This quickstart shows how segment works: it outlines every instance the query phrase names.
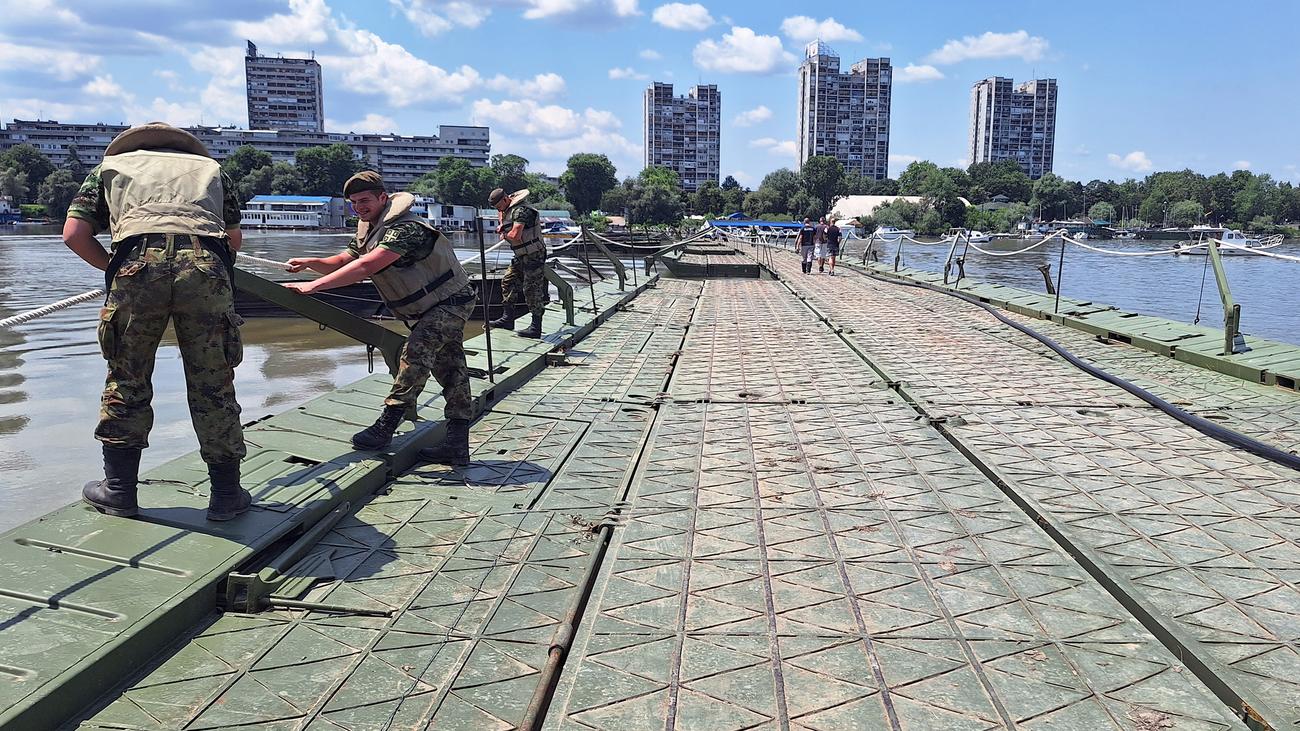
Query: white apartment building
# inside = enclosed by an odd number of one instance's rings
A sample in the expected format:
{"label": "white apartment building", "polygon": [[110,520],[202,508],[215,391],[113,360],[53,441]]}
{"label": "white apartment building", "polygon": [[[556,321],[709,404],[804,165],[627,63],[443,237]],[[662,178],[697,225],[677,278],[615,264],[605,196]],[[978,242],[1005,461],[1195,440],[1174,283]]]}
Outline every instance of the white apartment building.
{"label": "white apartment building", "polygon": [[673,170],[678,174],[683,190],[695,192],[704,181],[720,182],[720,122],[721,116],[720,93],[715,85],[699,85],[691,88],[686,96],[674,96],[672,84],[654,82],[644,92],[644,166],[659,166]]}
{"label": "white apartment building", "polygon": [[254,229],[342,229],[349,213],[343,197],[256,195],[241,210],[241,228]]}
{"label": "white apartment building", "polygon": [[816,40],[806,47],[804,61],[799,68],[799,97],[797,147],[799,166],[817,154],[836,157],[847,170],[874,179],[888,178],[890,110],[892,83],[892,67],[889,58],[868,58],[855,63],[848,72],[841,72],[839,57],[828,45]]}
{"label": "white apartment building", "polygon": [[978,82],[972,87],[969,144],[969,159],[971,163],[996,161],[1008,159],[1016,161],[1031,179],[1038,179],[1053,168],[1057,96],[1057,83],[1055,79],[1035,79],[1016,86],[1011,78],[991,77]]}

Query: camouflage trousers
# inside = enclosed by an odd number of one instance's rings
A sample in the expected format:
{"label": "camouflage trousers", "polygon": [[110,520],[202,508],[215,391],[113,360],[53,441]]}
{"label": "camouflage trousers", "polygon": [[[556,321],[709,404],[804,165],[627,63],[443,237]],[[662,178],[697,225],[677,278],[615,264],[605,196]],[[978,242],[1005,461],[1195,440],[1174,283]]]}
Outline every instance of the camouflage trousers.
{"label": "camouflage trousers", "polygon": [[475,298],[472,285],[464,288],[450,299],[468,299],[462,304],[440,304],[430,309],[415,323],[401,353],[399,371],[384,405],[413,407],[431,375],[442,388],[445,402],[444,413],[446,419],[470,419],[472,415],[472,402],[463,342],[465,325],[474,308]]}
{"label": "camouflage trousers", "polygon": [[234,312],[232,286],[224,263],[191,236],[148,235],[144,248],[127,260],[113,279],[107,301],[101,312],[97,335],[101,350],[109,365],[95,437],[106,445],[121,448],[146,448],[153,423],[152,382],[156,352],[168,322],[172,322],[184,366],[189,408],[203,460],[212,465],[242,459],[246,452],[234,386],[234,369],[242,359],[241,320]]}
{"label": "camouflage trousers", "polygon": [[514,257],[503,277],[501,285],[504,303],[514,304],[525,303],[532,314],[542,313],[548,301],[548,284],[544,274],[546,251],[539,251],[530,254]]}

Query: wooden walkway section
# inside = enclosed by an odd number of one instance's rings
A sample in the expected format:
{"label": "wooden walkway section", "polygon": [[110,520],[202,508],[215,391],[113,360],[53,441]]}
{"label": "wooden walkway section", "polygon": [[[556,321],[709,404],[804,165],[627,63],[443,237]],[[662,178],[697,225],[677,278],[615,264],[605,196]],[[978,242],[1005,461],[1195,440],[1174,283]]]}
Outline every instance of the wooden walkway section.
{"label": "wooden walkway section", "polygon": [[[36,710],[82,729],[227,729],[387,731],[391,729],[732,730],[1128,729],[1300,729],[1300,483],[1295,472],[1221,445],[1073,367],[1036,342],[959,299],[874,279],[843,267],[836,277],[801,274],[795,257],[780,253],[770,260],[780,279],[660,280],[633,298],[606,286],[583,327],[542,346],[503,337],[509,383],[478,389],[483,414],[472,428],[473,463],[460,469],[414,464],[414,449],[442,428],[432,420],[377,459],[349,452],[345,437],[371,419],[386,380],[377,376],[268,421],[251,432],[267,504],[221,536],[185,517],[201,500],[193,460],[161,470],[150,504],[167,504],[138,521],[111,521],[74,506],[4,536],[0,552],[44,551],[60,582],[33,588],[37,572],[0,577],[0,600],[23,610],[0,629],[0,728],[55,728],[20,724]],[[1284,388],[1247,382],[1053,322],[1023,320],[1112,372],[1259,439],[1295,450],[1300,396]],[[340,610],[217,608],[229,571],[255,572],[288,546],[294,524],[308,524],[347,501],[346,515],[297,554],[270,596]],[[96,529],[134,536],[131,552],[98,545]],[[107,638],[134,601],[143,617]]]}

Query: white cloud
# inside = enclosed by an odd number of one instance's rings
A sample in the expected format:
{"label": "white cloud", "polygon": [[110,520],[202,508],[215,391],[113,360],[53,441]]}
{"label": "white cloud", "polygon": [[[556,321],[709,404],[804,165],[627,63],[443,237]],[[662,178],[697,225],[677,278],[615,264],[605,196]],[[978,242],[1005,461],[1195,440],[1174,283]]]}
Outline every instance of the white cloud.
{"label": "white cloud", "polygon": [[93,118],[117,121],[121,121],[121,117],[110,117],[104,114],[104,109],[102,103],[88,104],[70,104],[47,99],[25,98],[5,99],[4,113],[11,119],[56,119],[62,121],[84,120]]}
{"label": "white cloud", "polygon": [[1239,160],[1234,163],[1234,170],[1248,170],[1251,166],[1251,162],[1247,160]]}
{"label": "white cloud", "polygon": [[334,120],[327,120],[326,128],[332,131],[344,131],[365,134],[378,134],[397,133],[398,125],[396,121],[390,117],[374,113],[368,113],[363,119],[352,122],[341,122]]}
{"label": "white cloud", "polygon": [[127,95],[125,90],[118,84],[114,80],[111,74],[97,76],[82,87],[82,91],[93,96],[109,98],[121,98]]}
{"label": "white cloud", "polygon": [[749,146],[758,149],[763,149],[774,155],[784,156],[794,158],[798,152],[794,140],[779,140],[769,137],[755,139],[750,141]]}
{"label": "white cloud", "polygon": [[649,80],[649,75],[641,73],[630,67],[617,67],[608,69],[608,78],[615,80],[627,79],[642,80]]}
{"label": "white cloud", "polygon": [[1018,57],[1026,61],[1034,61],[1042,58],[1049,46],[1048,41],[1041,37],[1031,36],[1023,29],[1014,32],[1004,33],[986,32],[979,36],[966,36],[959,40],[949,40],[939,49],[929,54],[925,59],[932,63],[941,64],[952,64],[971,59]]}
{"label": "white cloud", "polygon": [[0,71],[8,71],[52,77],[60,81],[70,81],[90,76],[100,66],[101,60],[99,56],[64,50],[22,45],[0,41]]}
{"label": "white cloud", "polygon": [[518,80],[499,74],[486,82],[487,87],[497,91],[510,92],[526,98],[546,99],[562,95],[566,90],[566,79],[555,73],[549,72],[535,75],[532,79],[524,80]]}
{"label": "white cloud", "polygon": [[173,102],[156,96],[147,106],[131,102],[124,104],[123,109],[128,124],[135,125],[155,121],[161,121],[177,126],[192,126],[212,121],[205,119],[202,105],[192,102]]}
{"label": "white cloud", "polygon": [[735,170],[729,174],[743,187],[747,188],[752,187],[755,183],[753,176],[746,172],[739,170]]}
{"label": "white cloud", "polygon": [[909,63],[901,69],[895,71],[893,79],[901,83],[913,83],[933,81],[944,79],[945,75],[933,65],[917,65]]}
{"label": "white cloud", "polygon": [[888,162],[891,167],[896,167],[900,169],[904,168],[914,162],[920,161],[924,158],[915,155],[900,153],[891,153],[888,157]]}
{"label": "white cloud", "polygon": [[862,37],[860,33],[843,25],[834,19],[829,17],[824,20],[820,21],[808,16],[793,16],[783,20],[781,27],[782,33],[792,40],[800,42],[806,42],[818,39],[828,42],[843,41],[861,41]]}
{"label": "white cloud", "polygon": [[[323,63],[342,69],[341,84],[346,90],[362,94],[381,94],[391,106],[402,107],[423,103],[461,104],[466,95],[479,86],[482,80],[479,73],[471,67],[463,66],[452,71],[445,70],[413,55],[401,45],[389,42],[367,30],[357,29],[337,34],[350,57],[325,58]],[[365,63],[358,63],[355,57],[361,57]],[[401,80],[394,84],[389,80]]]}
{"label": "white cloud", "polygon": [[472,104],[472,116],[475,124],[486,124],[511,132],[538,138],[566,138],[582,134],[586,131],[611,131],[621,127],[621,122],[611,112],[589,108],[582,113],[557,105],[543,105],[534,100],[509,100],[494,102],[487,99],[479,99]]}
{"label": "white cloud", "polygon": [[1108,162],[1113,166],[1122,169],[1134,172],[1144,172],[1153,169],[1154,165],[1152,161],[1148,158],[1145,151],[1133,151],[1123,156],[1113,153],[1107,155]]}
{"label": "white cloud", "polygon": [[451,30],[455,27],[477,28],[491,15],[491,7],[483,3],[465,2],[458,0],[390,0],[390,4],[396,9],[425,36],[432,37]]}
{"label": "white cloud", "polygon": [[243,69],[243,50],[237,46],[224,47],[205,47],[188,55],[189,62],[194,69],[210,74],[209,82],[200,93],[200,99],[208,113],[205,121],[210,124],[247,124],[246,90]]}
{"label": "white cloud", "polygon": [[739,127],[747,127],[755,125],[765,121],[772,117],[772,111],[764,105],[760,105],[757,107],[743,112],[735,117],[733,124]]}
{"label": "white cloud", "polygon": [[664,57],[658,51],[651,49],[643,49],[638,55],[643,59],[653,61],[661,60]]}
{"label": "white cloud", "polygon": [[662,5],[655,9],[652,15],[653,22],[670,29],[685,31],[699,31],[707,29],[715,23],[707,8],[697,3],[690,4],[674,2]]}
{"label": "white cloud", "polygon": [[638,6],[638,0],[611,0],[612,7],[615,15],[619,17],[630,17],[640,15],[641,13]]}
{"label": "white cloud", "polygon": [[324,0],[289,0],[289,13],[273,15],[259,21],[238,21],[233,24],[234,37],[246,38],[258,43],[273,43],[280,47],[299,44],[323,44],[330,39],[330,31],[336,27],[331,11]]}
{"label": "white cloud", "polygon": [[693,58],[696,66],[704,70],[725,73],[746,73],[769,74],[794,64],[795,57],[783,48],[778,36],[759,35],[749,28],[737,26],[733,28],[718,41],[707,39],[699,43],[694,49]]}

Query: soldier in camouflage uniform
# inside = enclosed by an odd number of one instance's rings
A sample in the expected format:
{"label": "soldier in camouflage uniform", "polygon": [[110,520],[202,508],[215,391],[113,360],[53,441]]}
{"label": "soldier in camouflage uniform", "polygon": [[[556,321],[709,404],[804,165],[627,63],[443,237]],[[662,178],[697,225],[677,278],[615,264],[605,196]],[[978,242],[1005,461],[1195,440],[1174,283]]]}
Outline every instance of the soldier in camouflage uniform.
{"label": "soldier in camouflage uniform", "polygon": [[414,199],[408,192],[389,196],[379,175],[368,170],[349,178],[343,190],[359,219],[357,233],[345,251],[327,258],[294,258],[288,262],[290,271],[312,270],[325,275],[314,281],[285,285],[304,295],[371,279],[390,310],[405,320],[412,330],[402,350],[399,369],[381,415],[375,423],[351,438],[357,449],[375,450],[387,447],[409,407],[413,409],[431,374],[443,388],[448,434],[441,444],[420,452],[425,459],[450,464],[468,463],[468,426],[473,410],[463,343],[465,326],[477,300],[467,274],[456,259],[451,243],[426,220],[409,211]]}
{"label": "soldier in camouflage uniform", "polygon": [[540,214],[534,207],[523,205],[530,191],[524,189],[508,195],[499,187],[489,194],[488,203],[499,211],[498,232],[511,246],[515,256],[502,280],[504,311],[502,317],[489,323],[495,328],[512,328],[519,312],[515,307],[523,301],[531,315],[531,325],[517,332],[521,337],[541,338],[543,316],[548,299],[548,286],[545,276],[546,247],[540,232]]}
{"label": "soldier in camouflage uniform", "polygon": [[[233,382],[234,370],[242,358],[238,316],[233,312],[233,258],[241,243],[240,208],[233,185],[197,138],[168,124],[154,123],[126,130],[108,146],[103,162],[88,175],[71,205],[63,233],[64,242],[86,262],[106,272],[107,300],[99,318],[98,341],[109,366],[96,435],[103,445],[105,479],[85,485],[83,498],[102,513],[127,517],[137,514],[138,465],[153,423],[151,378],[159,342],[169,321],[173,324],[185,370],[189,408],[212,485],[207,518],[228,521],[251,507],[251,495],[240,486],[240,461],[246,454]],[[111,233],[112,255],[105,251],[94,236],[105,229]]]}

